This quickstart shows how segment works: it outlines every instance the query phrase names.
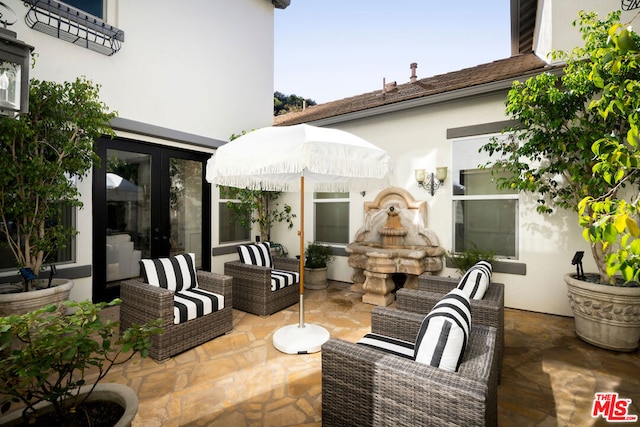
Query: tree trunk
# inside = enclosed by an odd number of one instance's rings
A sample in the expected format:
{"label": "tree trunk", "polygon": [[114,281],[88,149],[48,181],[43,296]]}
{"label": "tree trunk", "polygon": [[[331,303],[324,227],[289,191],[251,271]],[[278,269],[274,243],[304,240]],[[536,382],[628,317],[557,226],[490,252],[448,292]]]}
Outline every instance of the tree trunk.
{"label": "tree trunk", "polygon": [[606,271],[606,254],[602,250],[602,244],[598,242],[599,243],[591,243],[591,249],[592,255],[597,267],[600,277],[600,281],[603,285],[609,283],[611,279]]}

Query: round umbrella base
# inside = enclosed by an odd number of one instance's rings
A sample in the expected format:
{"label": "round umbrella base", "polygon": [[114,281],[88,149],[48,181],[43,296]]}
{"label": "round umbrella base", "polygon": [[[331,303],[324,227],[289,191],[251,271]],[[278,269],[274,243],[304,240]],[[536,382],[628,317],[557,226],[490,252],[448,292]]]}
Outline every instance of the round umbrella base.
{"label": "round umbrella base", "polygon": [[297,324],[282,327],[275,332],[273,338],[274,347],[281,352],[289,354],[303,354],[314,353],[320,351],[322,344],[329,340],[330,336],[329,332],[324,328],[320,326],[311,324],[306,324],[302,327]]}

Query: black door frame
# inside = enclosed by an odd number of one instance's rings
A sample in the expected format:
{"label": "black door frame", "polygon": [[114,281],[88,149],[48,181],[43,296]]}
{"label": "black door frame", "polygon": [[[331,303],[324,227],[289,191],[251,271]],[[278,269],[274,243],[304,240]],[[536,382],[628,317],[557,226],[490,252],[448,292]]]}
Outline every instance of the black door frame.
{"label": "black door frame", "polygon": [[108,301],[119,296],[119,284],[107,287],[106,282],[106,156],[107,149],[135,152],[151,155],[151,176],[157,178],[152,181],[151,195],[152,199],[151,219],[152,235],[152,241],[157,241],[157,245],[151,244],[151,257],[167,256],[170,250],[168,237],[170,228],[169,207],[170,184],[168,171],[170,157],[203,162],[202,175],[203,188],[202,201],[202,270],[211,271],[211,186],[205,179],[206,162],[211,154],[154,144],[119,137],[113,138],[101,137],[96,142],[96,151],[101,159],[100,165],[93,167],[92,199],[93,211],[93,302]]}

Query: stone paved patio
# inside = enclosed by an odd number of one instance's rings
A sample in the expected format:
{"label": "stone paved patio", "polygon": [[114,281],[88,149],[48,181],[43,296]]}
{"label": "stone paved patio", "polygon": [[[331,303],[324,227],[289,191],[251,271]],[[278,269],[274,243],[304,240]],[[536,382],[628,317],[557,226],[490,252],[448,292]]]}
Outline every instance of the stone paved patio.
{"label": "stone paved patio", "polygon": [[[287,355],[276,351],[271,342],[272,333],[279,327],[298,322],[298,304],[271,316],[263,318],[234,310],[234,331],[159,364],[150,359],[135,358],[125,365],[113,369],[107,380],[127,384],[139,394],[140,406],[133,427],[169,426],[321,426],[321,353],[306,355]],[[601,418],[592,419],[591,410],[595,392],[616,391],[623,398],[632,399],[629,414],[640,415],[640,356],[638,352],[627,354],[602,350],[576,339],[573,329],[573,319],[508,309],[505,314],[506,343],[502,382],[499,391],[499,426],[597,426],[612,425]],[[361,294],[351,293],[349,284],[332,282],[327,290],[309,290],[305,292],[306,322],[320,324],[327,328],[333,337],[356,341],[369,330],[372,305],[360,303]],[[116,307],[107,314],[117,319],[118,313]]]}

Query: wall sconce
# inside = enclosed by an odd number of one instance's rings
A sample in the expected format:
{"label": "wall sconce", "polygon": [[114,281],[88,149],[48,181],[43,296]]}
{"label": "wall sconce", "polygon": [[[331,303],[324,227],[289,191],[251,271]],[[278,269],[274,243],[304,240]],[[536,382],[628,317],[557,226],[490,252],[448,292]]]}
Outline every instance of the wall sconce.
{"label": "wall sconce", "polygon": [[447,167],[437,167],[435,173],[426,174],[425,169],[415,169],[415,178],[417,182],[418,186],[426,190],[433,196],[436,190],[441,187],[445,180],[447,176]]}
{"label": "wall sconce", "polygon": [[[15,18],[15,13],[7,6],[0,2],[0,5],[4,9],[0,11],[0,23],[5,28],[0,28],[0,115],[13,117],[17,114],[28,112],[29,82],[29,73],[31,52],[35,48],[17,39],[17,33],[6,29],[6,25],[12,25],[15,21],[12,16]],[[11,14],[5,14],[5,9]]]}

